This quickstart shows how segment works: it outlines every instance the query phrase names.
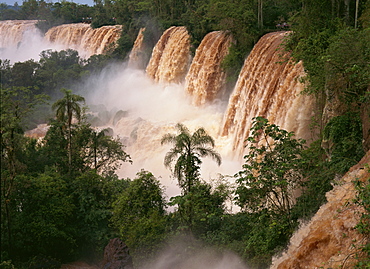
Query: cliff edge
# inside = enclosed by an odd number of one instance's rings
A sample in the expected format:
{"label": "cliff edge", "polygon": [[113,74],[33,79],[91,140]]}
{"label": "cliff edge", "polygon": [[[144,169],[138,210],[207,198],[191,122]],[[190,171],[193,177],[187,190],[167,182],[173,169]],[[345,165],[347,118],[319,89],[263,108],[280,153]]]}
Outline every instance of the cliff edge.
{"label": "cliff edge", "polygon": [[368,151],[361,161],[350,169],[326,196],[328,202],[322,206],[310,221],[296,232],[291,239],[290,245],[285,253],[281,257],[274,259],[271,269],[283,269],[287,268],[291,269],[316,268],[352,268],[357,261],[356,257],[359,253],[359,247],[364,244],[370,238],[365,238],[363,234],[358,233],[355,227],[359,221],[362,213],[364,209],[353,202],[356,196],[356,190],[353,182],[357,180],[364,182],[370,178],[370,151]]}

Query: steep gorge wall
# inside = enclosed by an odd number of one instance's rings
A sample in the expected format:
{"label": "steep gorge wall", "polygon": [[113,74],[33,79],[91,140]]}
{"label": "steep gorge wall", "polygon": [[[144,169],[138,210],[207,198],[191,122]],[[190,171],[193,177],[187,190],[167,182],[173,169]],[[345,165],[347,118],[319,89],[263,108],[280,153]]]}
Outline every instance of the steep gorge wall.
{"label": "steep gorge wall", "polygon": [[298,230],[292,238],[288,250],[279,258],[274,261],[271,269],[285,269],[324,268],[354,268],[354,264],[357,262],[356,257],[359,253],[359,248],[366,243],[370,239],[357,232],[355,227],[359,221],[363,208],[353,202],[356,196],[354,181],[358,180],[364,182],[370,179],[370,173],[369,169],[370,161],[370,151],[368,151],[361,161],[350,169],[346,174],[335,186],[332,191],[328,192],[326,195],[328,202],[322,206],[309,223]]}

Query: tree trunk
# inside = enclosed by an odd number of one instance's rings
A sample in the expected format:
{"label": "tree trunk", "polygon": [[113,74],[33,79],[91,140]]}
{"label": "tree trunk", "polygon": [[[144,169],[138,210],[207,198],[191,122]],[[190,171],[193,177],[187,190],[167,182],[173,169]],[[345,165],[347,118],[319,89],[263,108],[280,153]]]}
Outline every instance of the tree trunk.
{"label": "tree trunk", "polygon": [[94,168],[96,171],[97,167],[97,145],[94,145]]}
{"label": "tree trunk", "polygon": [[263,0],[258,0],[258,26],[261,30],[263,27]]}
{"label": "tree trunk", "polygon": [[68,154],[68,167],[69,173],[71,173],[72,159],[72,154],[71,139],[71,135],[72,117],[72,112],[70,107],[69,104],[67,108],[68,122],[68,144],[67,148]]}
{"label": "tree trunk", "polygon": [[356,4],[355,17],[355,28],[357,28],[358,13],[359,1],[360,0],[356,0]]}
{"label": "tree trunk", "polygon": [[345,9],[344,18],[345,16],[345,21],[348,25],[350,21],[349,18],[349,9],[350,5],[348,4],[350,4],[350,0],[344,0]]}
{"label": "tree trunk", "polygon": [[12,224],[9,206],[10,201],[15,177],[16,177],[16,168],[15,145],[15,132],[13,128],[10,132],[10,144],[8,148],[7,147],[8,160],[8,164],[9,174],[7,182],[5,180],[5,175],[4,177],[3,186],[1,186],[3,193],[2,195],[4,200],[3,201],[5,205],[5,210],[7,226],[7,230],[8,246],[11,253],[12,251],[13,245],[12,230],[11,226]]}
{"label": "tree trunk", "polygon": [[333,17],[337,16],[337,12],[338,8],[337,10],[336,5],[337,0],[331,0],[332,6],[332,17],[335,18]]}

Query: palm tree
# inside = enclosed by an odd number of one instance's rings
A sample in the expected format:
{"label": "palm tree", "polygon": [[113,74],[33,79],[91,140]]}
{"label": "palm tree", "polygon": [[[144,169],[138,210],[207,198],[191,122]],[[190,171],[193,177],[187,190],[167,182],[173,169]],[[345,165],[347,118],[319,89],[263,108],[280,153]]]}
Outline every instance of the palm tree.
{"label": "palm tree", "polygon": [[85,98],[79,95],[72,94],[73,91],[63,88],[60,90],[64,93],[64,97],[58,100],[52,105],[52,109],[56,111],[56,116],[57,120],[63,123],[66,123],[67,130],[68,146],[68,160],[69,170],[71,170],[72,161],[71,140],[71,135],[72,121],[73,117],[80,121],[82,114],[82,109],[80,104],[85,102]]}
{"label": "palm tree", "polygon": [[165,156],[164,163],[167,168],[171,168],[171,164],[176,160],[173,173],[178,180],[179,186],[182,188],[184,195],[190,192],[195,181],[199,180],[199,175],[200,165],[202,162],[200,158],[209,156],[216,161],[219,166],[221,163],[221,156],[213,149],[215,145],[214,140],[203,128],[200,128],[191,135],[189,131],[184,125],[178,123],[176,127],[179,133],[178,135],[168,133],[162,137],[161,142],[162,145],[168,143],[174,145]]}

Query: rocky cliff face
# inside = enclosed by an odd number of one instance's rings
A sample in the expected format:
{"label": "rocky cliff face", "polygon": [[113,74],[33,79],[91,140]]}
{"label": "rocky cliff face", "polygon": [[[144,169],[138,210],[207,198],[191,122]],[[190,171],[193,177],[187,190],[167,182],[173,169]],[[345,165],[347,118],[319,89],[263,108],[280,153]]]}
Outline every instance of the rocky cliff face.
{"label": "rocky cliff face", "polygon": [[370,179],[370,173],[369,169],[370,161],[370,152],[369,150],[360,163],[350,169],[350,170],[335,186],[332,191],[327,193],[327,203],[323,205],[309,223],[298,230],[292,238],[288,250],[279,258],[274,261],[271,269],[280,269],[327,268],[353,268],[356,261],[356,257],[359,253],[359,248],[370,238],[365,238],[362,234],[358,233],[355,227],[359,221],[363,209],[353,202],[356,195],[355,187],[353,182],[359,180],[364,182]]}

